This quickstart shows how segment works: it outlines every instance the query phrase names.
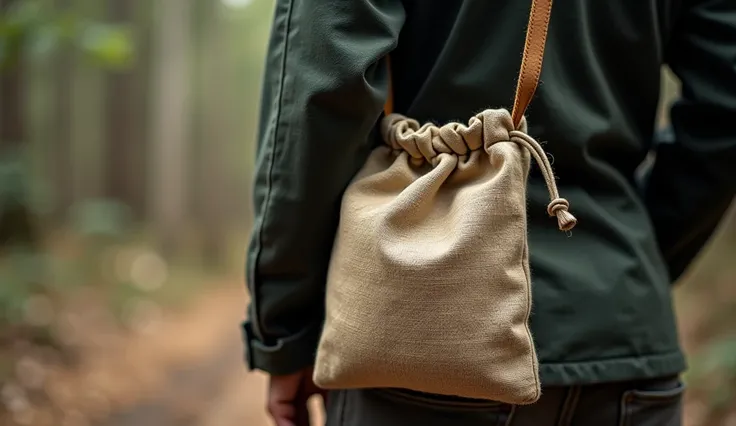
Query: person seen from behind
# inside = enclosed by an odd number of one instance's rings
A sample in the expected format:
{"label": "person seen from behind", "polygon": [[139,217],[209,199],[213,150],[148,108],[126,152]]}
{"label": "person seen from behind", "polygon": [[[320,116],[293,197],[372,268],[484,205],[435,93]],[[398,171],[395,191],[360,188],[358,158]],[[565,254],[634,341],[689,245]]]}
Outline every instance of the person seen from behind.
{"label": "person seen from behind", "polygon": [[[488,108],[512,108],[532,0],[276,0],[262,91],[254,201],[255,221],[247,257],[247,281],[251,298],[244,330],[248,367],[269,374],[268,410],[277,426],[308,425],[306,400],[317,393],[326,396],[328,426],[634,425],[680,426],[684,386],[679,376],[688,368],[678,338],[672,298],[672,288],[711,237],[736,194],[736,0],[556,1],[552,6],[540,83],[526,112],[528,134],[541,141],[554,166],[556,186],[574,208],[579,225],[568,235],[555,230],[545,212],[549,199],[540,167],[532,166],[528,181],[527,218],[532,300],[529,324],[538,358],[542,393],[537,402],[525,405],[391,388],[320,389],[313,381],[315,357],[325,317],[325,287],[344,192],[374,148],[383,144],[380,126],[387,100],[392,99],[392,110],[423,123],[462,122]],[[668,109],[669,128],[656,132],[662,66],[668,66],[681,82],[682,94]],[[495,259],[478,259],[492,265]]]}

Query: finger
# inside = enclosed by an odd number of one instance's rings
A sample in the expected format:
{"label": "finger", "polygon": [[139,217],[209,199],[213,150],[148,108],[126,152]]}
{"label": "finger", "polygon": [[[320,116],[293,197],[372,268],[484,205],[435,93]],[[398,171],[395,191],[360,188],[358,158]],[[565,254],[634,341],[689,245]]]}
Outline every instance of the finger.
{"label": "finger", "polygon": [[268,411],[278,426],[295,426],[297,413],[295,405],[300,386],[300,374],[285,376],[272,376],[270,382],[268,402]]}
{"label": "finger", "polygon": [[268,410],[270,414],[277,426],[297,426],[297,408],[294,400],[282,399],[271,399],[268,404]]}
{"label": "finger", "polygon": [[297,426],[297,424],[292,421],[288,419],[284,419],[274,418],[275,425],[278,426]]}
{"label": "finger", "polygon": [[297,426],[296,419],[297,413],[293,403],[269,403],[269,412],[276,425],[277,426]]}

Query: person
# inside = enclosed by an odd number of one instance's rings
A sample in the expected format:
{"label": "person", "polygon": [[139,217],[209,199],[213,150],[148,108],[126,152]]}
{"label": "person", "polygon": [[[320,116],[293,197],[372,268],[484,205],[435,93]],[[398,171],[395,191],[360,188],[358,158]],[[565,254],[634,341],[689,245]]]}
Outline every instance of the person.
{"label": "person", "polygon": [[[592,1],[582,0],[554,3],[540,85],[527,113],[530,135],[547,142],[543,147],[553,159],[558,184],[574,208],[580,223],[569,238],[552,227],[545,216],[546,194],[539,170],[532,168],[528,188],[528,227],[533,289],[531,328],[538,354],[543,394],[537,403],[519,406],[393,389],[335,390],[327,394],[327,424],[336,426],[617,425],[668,426],[681,424],[683,385],[679,375],[688,367],[678,337],[671,293],[674,284],[710,238],[733,199],[736,183],[736,2],[730,0]],[[320,390],[312,383],[311,372],[324,314],[325,282],[343,191],[376,145],[382,143],[377,127],[390,89],[393,94],[393,110],[422,122],[464,122],[481,110],[512,105],[531,0],[276,0],[262,95],[254,200],[255,221],[247,258],[247,279],[252,300],[244,327],[248,366],[270,374],[268,410],[278,426],[305,424],[305,400]],[[683,94],[669,109],[670,131],[655,136],[662,67],[667,65],[681,81]],[[651,152],[655,160],[643,167]]]}

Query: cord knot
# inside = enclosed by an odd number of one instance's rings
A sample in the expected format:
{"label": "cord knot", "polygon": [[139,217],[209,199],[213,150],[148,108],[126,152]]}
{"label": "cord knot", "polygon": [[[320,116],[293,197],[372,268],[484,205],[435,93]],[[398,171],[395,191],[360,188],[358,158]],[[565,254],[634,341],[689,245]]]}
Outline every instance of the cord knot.
{"label": "cord knot", "polygon": [[547,208],[548,214],[552,217],[557,217],[558,221],[558,226],[561,231],[568,231],[574,228],[578,220],[569,212],[569,202],[563,198],[554,198],[549,204]]}

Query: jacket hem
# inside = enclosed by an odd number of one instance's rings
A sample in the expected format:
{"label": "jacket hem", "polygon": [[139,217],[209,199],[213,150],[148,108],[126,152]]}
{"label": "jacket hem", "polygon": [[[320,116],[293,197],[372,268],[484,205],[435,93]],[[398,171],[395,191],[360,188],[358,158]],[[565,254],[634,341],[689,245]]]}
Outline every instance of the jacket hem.
{"label": "jacket hem", "polygon": [[677,352],[601,360],[574,362],[563,362],[559,363],[549,362],[540,362],[540,375],[543,386],[565,386],[595,384],[623,381],[646,379],[679,374],[687,369],[687,362],[682,352]]}

